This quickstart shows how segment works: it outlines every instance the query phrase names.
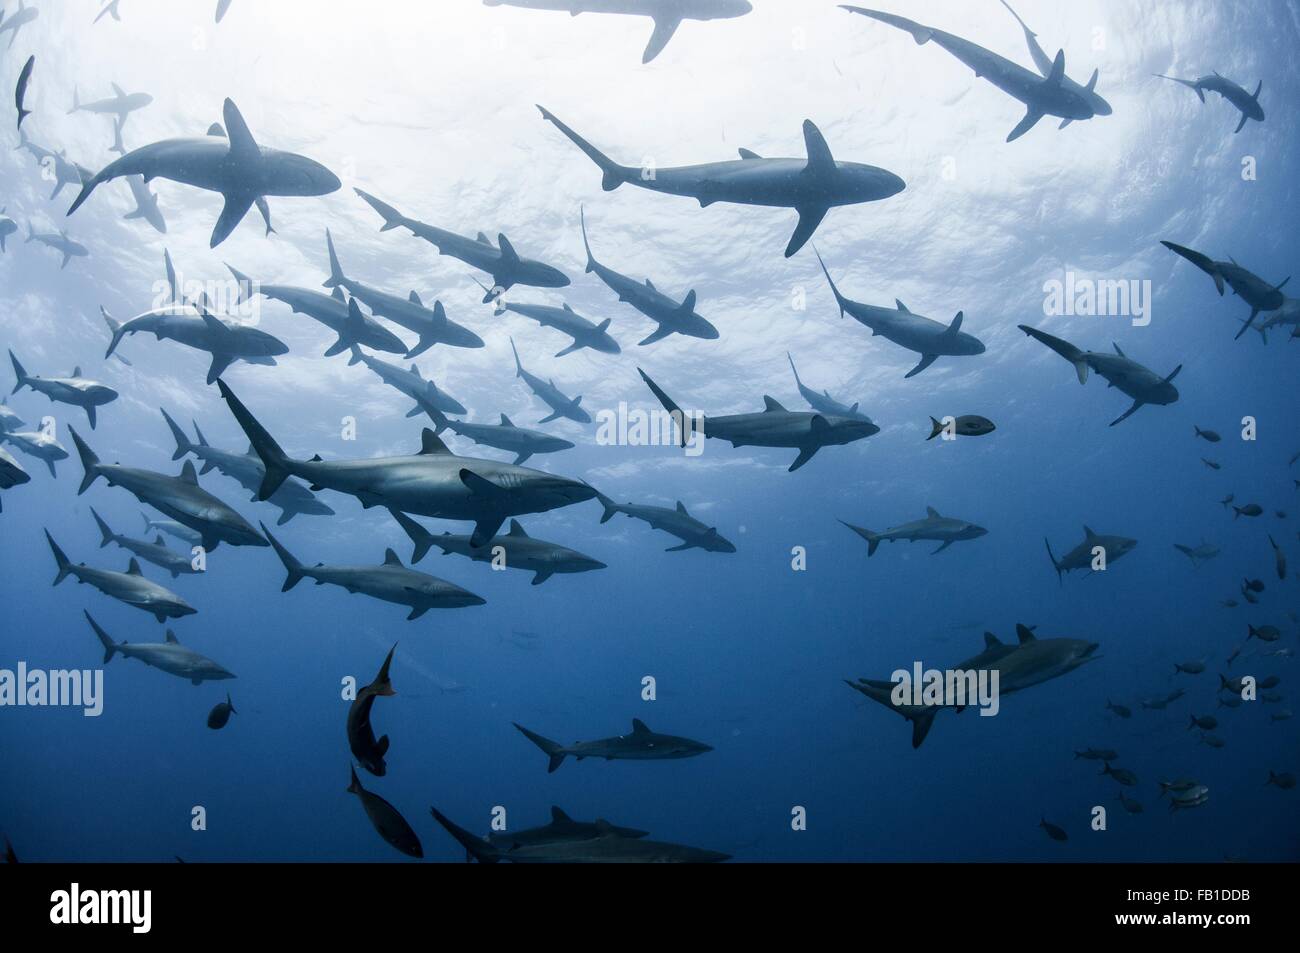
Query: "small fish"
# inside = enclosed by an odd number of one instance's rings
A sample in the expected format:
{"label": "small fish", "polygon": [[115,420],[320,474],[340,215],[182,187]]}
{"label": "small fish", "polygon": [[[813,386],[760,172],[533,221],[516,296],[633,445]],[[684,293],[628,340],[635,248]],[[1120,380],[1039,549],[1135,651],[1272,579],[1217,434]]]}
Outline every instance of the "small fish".
{"label": "small fish", "polygon": [[[989,434],[996,429],[996,425],[986,418],[978,415],[963,415],[953,419],[952,428],[950,432],[958,436],[981,436]],[[943,433],[947,429],[947,425],[931,416],[932,431],[926,441],[931,440]]]}
{"label": "small fish", "polygon": [[1220,674],[1220,692],[1228,691],[1239,697],[1244,689],[1244,682],[1242,678],[1227,679],[1225,675]]}
{"label": "small fish", "polygon": [[1218,706],[1233,709],[1240,708],[1243,702],[1239,695],[1228,695],[1224,696],[1220,695],[1218,699]]}
{"label": "small fish", "polygon": [[388,843],[402,853],[417,858],[423,858],[423,850],[417,836],[409,824],[391,804],[378,795],[365,789],[358,778],[355,769],[351,769],[351,782],[346,792],[358,794],[366,814],[377,833]]}
{"label": "small fish", "polygon": [[1264,786],[1273,785],[1285,790],[1293,789],[1296,785],[1296,779],[1294,775],[1288,772],[1276,773],[1270,770],[1268,780]]}
{"label": "small fish", "polygon": [[15,101],[18,113],[17,126],[20,129],[24,119],[33,112],[24,108],[24,101],[35,63],[35,55],[31,55],[22,69],[17,82],[15,94]]}
{"label": "small fish", "polygon": [[1265,692],[1260,697],[1261,701],[1267,704],[1275,704],[1279,703],[1283,700],[1283,696],[1279,693],[1271,692]]}
{"label": "small fish", "polygon": [[1212,430],[1204,430],[1194,425],[1195,436],[1203,439],[1211,443],[1217,443],[1221,441],[1221,435]]}
{"label": "small fish", "polygon": [[1287,647],[1272,649],[1271,651],[1264,653],[1266,656],[1275,657],[1290,658],[1294,656],[1294,649]]}
{"label": "small fish", "polygon": [[1175,674],[1180,673],[1195,675],[1203,673],[1207,669],[1203,660],[1196,660],[1180,663],[1175,663]]}
{"label": "small fish", "polygon": [[1181,809],[1188,809],[1200,806],[1206,803],[1209,798],[1209,789],[1205,785],[1197,784],[1183,792],[1171,794],[1171,802],[1170,809],[1171,813]]}
{"label": "small fish", "polygon": [[1289,709],[1282,709],[1272,714],[1270,718],[1270,722],[1273,723],[1290,720],[1293,715],[1292,711]]}
{"label": "small fish", "polygon": [[1168,707],[1168,702],[1164,699],[1159,699],[1153,698],[1140,701],[1143,708],[1151,710],[1163,710]]}
{"label": "small fish", "polygon": [[1166,695],[1163,701],[1167,704],[1176,701],[1185,695],[1185,689],[1179,688]]}
{"label": "small fish", "polygon": [[1239,606],[1239,603],[1235,600],[1229,599],[1221,601],[1221,605],[1226,608],[1235,608]]}
{"label": "small fish", "polygon": [[1243,597],[1245,598],[1247,602],[1253,605],[1259,603],[1258,596],[1253,593],[1250,589],[1243,587],[1242,592]]}
{"label": "small fish", "polygon": [[1115,751],[1108,749],[1102,749],[1088,748],[1081,751],[1075,751],[1074,754],[1075,759],[1097,760],[1110,761],[1118,759],[1118,755]]}
{"label": "small fish", "polygon": [[1280,510],[1275,510],[1275,516],[1279,519],[1286,519],[1287,515],[1286,511]]}
{"label": "small fish", "polygon": [[1219,501],[1225,509],[1235,500],[1235,494],[1230,494],[1223,499],[1224,500]]}
{"label": "small fish", "polygon": [[1126,786],[1134,786],[1137,782],[1137,777],[1132,771],[1122,768],[1112,768],[1109,763],[1105,763],[1104,770],[1099,774],[1102,776],[1109,775],[1120,784]]}
{"label": "small fish", "polygon": [[1201,462],[1210,469],[1218,471],[1222,469],[1222,465],[1206,458],[1201,458]]}
{"label": "small fish", "polygon": [[1191,714],[1188,729],[1199,728],[1204,731],[1210,731],[1217,727],[1218,723],[1217,719],[1212,716],[1205,716],[1199,717]]}
{"label": "small fish", "polygon": [[207,719],[207,726],[211,729],[218,730],[224,727],[228,722],[231,714],[238,714],[232,703],[229,693],[225,702],[218,703],[210,712]]}
{"label": "small fish", "polygon": [[1215,735],[1203,732],[1201,735],[1201,743],[1205,744],[1213,748],[1219,749],[1226,746],[1225,740]]}
{"label": "small fish", "polygon": [[1160,781],[1158,783],[1161,788],[1161,798],[1167,793],[1178,794],[1184,793],[1199,786],[1199,782],[1189,779],[1179,779],[1171,782]]}
{"label": "small fish", "polygon": [[1114,703],[1107,699],[1106,708],[1122,718],[1129,719],[1132,715],[1132,710],[1126,706]]}
{"label": "small fish", "polygon": [[1259,504],[1251,503],[1241,507],[1232,506],[1235,512],[1234,519],[1244,515],[1248,517],[1257,517],[1263,514],[1263,509]]}
{"label": "small fish", "polygon": [[1277,627],[1270,625],[1265,625],[1257,627],[1248,624],[1248,634],[1247,639],[1253,637],[1266,642],[1275,642],[1282,636]]}
{"label": "small fish", "polygon": [[1280,676],[1272,675],[1263,679],[1258,682],[1258,687],[1263,690],[1270,690],[1276,687],[1280,682]]}
{"label": "small fish", "polygon": [[1064,830],[1058,826],[1040,818],[1040,826],[1047,834],[1052,839],[1059,842],[1063,842],[1068,840],[1068,836]]}
{"label": "small fish", "polygon": [[1144,809],[1142,804],[1135,799],[1127,797],[1121,790],[1118,795],[1121,803],[1125,810],[1131,814],[1138,814],[1143,813]]}
{"label": "small fish", "polygon": [[6,836],[5,841],[5,859],[6,863],[13,864],[20,863],[10,842]]}
{"label": "small fish", "polygon": [[1230,666],[1241,654],[1243,646],[1236,646],[1233,651],[1227,659],[1227,665]]}
{"label": "small fish", "polygon": [[1268,539],[1274,551],[1276,572],[1279,580],[1285,580],[1287,571],[1287,565],[1286,558],[1284,553],[1269,534]]}
{"label": "small fish", "polygon": [[1247,579],[1243,581],[1244,587],[1251,592],[1258,593],[1265,591],[1265,584],[1260,579]]}

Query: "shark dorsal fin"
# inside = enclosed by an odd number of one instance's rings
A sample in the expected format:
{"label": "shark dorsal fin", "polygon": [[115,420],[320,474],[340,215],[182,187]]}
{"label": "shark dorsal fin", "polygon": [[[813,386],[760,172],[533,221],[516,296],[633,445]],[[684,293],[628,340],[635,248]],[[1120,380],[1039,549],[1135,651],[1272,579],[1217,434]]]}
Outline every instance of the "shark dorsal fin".
{"label": "shark dorsal fin", "polygon": [[1118,356],[1123,357],[1127,357],[1117,343],[1113,342],[1112,345],[1115,352]]}
{"label": "shark dorsal fin", "polygon": [[198,482],[197,475],[192,461],[187,459],[184,464],[180,475],[180,479],[187,483],[197,486]]}
{"label": "shark dorsal fin", "polygon": [[633,734],[647,734],[651,733],[649,729],[644,722],[639,719],[634,718],[632,721]]}
{"label": "shark dorsal fin", "polygon": [[480,231],[477,235],[476,240],[480,243],[486,245],[491,246],[491,242],[484,232]]}
{"label": "shark dorsal fin", "polygon": [[1060,86],[1065,76],[1065,57],[1063,49],[1057,51],[1058,52],[1054,60],[1051,71],[1045,81],[1046,84]]}
{"label": "shark dorsal fin", "polygon": [[742,160],[748,160],[761,159],[760,155],[753,151],[745,148],[739,149],[739,154]]}
{"label": "shark dorsal fin", "polygon": [[389,566],[403,566],[402,562],[393,549],[387,548],[385,551],[384,565]]}
{"label": "shark dorsal fin", "polygon": [[937,510],[930,506],[926,506],[927,515],[929,518],[936,519],[941,518]]}
{"label": "shark dorsal fin", "polygon": [[649,278],[645,278],[645,286],[653,291],[657,291],[657,288]]}
{"label": "shark dorsal fin", "polygon": [[116,96],[123,98],[127,95],[123,89],[119,85],[113,82],[110,85]]}
{"label": "shark dorsal fin", "polygon": [[562,309],[568,313],[573,314],[573,310],[567,302],[562,302]]}
{"label": "shark dorsal fin", "polygon": [[425,428],[422,432],[422,446],[418,455],[451,454],[450,450],[444,442],[429,428]]}
{"label": "shark dorsal fin", "polygon": [[1085,524],[1083,528],[1085,535],[1085,540],[1090,540],[1096,537],[1097,535],[1090,527]]}
{"label": "shark dorsal fin", "polygon": [[780,403],[770,396],[764,395],[765,412],[784,412],[787,410]]}
{"label": "shark dorsal fin", "polygon": [[135,557],[132,557],[128,565],[126,572],[131,575],[138,576],[142,575],[141,567],[138,561]]}
{"label": "shark dorsal fin", "polygon": [[1094,71],[1085,87],[1088,92],[1094,92],[1099,76],[1099,69],[1094,69]]}
{"label": "shark dorsal fin", "polygon": [[689,314],[693,312],[697,302],[697,292],[693,289],[688,292],[678,310],[681,313]]}
{"label": "shark dorsal fin", "polygon": [[528,535],[517,519],[512,519],[510,523],[509,536],[519,538],[528,538]]}
{"label": "shark dorsal fin", "polygon": [[560,808],[557,806],[552,806],[551,811],[552,823],[566,823],[571,822],[571,818]]}
{"label": "shark dorsal fin", "polygon": [[808,163],[803,172],[815,176],[828,176],[834,173],[836,169],[835,161],[830,149],[824,137],[816,125],[809,120],[805,120],[803,128],[808,158]]}
{"label": "shark dorsal fin", "polygon": [[154,545],[159,546],[166,546],[165,541],[162,535],[158,534],[154,541]]}
{"label": "shark dorsal fin", "polygon": [[964,312],[959,311],[955,316],[952,322],[944,332],[946,335],[955,337],[959,332],[964,319]]}
{"label": "shark dorsal fin", "polygon": [[607,820],[601,819],[597,819],[593,824],[599,837],[612,837],[617,834]]}
{"label": "shark dorsal fin", "polygon": [[223,108],[223,114],[232,156],[246,160],[260,157],[260,149],[244,119],[232,100],[226,99]]}
{"label": "shark dorsal fin", "polygon": [[508,239],[503,233],[499,233],[498,238],[499,246],[503,261],[509,264],[517,264],[520,260],[517,253]]}
{"label": "shark dorsal fin", "polygon": [[341,302],[345,301],[345,296],[341,286],[336,286],[331,294],[334,299]]}
{"label": "shark dorsal fin", "polygon": [[676,504],[676,512],[683,515],[689,515],[687,509],[679,499]]}
{"label": "shark dorsal fin", "polygon": [[903,313],[911,313],[904,303],[900,300],[896,298],[896,304],[897,310]]}
{"label": "shark dorsal fin", "polygon": [[1016,630],[1019,643],[1023,645],[1036,641],[1036,637],[1030,629],[1022,624],[1017,624]]}
{"label": "shark dorsal fin", "polygon": [[226,133],[224,127],[219,123],[214,122],[209,127],[206,134],[212,137],[226,138]]}
{"label": "shark dorsal fin", "polygon": [[416,291],[412,290],[409,295],[409,302],[419,307],[423,307],[422,300]]}
{"label": "shark dorsal fin", "polygon": [[179,644],[179,640],[171,629],[167,629],[165,636],[165,640],[167,644]]}
{"label": "shark dorsal fin", "polygon": [[502,413],[500,416],[500,425],[506,427],[512,427],[514,426],[510,419],[506,414]]}
{"label": "shark dorsal fin", "polygon": [[984,639],[986,648],[992,648],[1003,644],[992,632],[984,632]]}
{"label": "shark dorsal fin", "polygon": [[76,378],[81,378],[81,368],[79,365],[74,368],[72,372],[71,377]]}

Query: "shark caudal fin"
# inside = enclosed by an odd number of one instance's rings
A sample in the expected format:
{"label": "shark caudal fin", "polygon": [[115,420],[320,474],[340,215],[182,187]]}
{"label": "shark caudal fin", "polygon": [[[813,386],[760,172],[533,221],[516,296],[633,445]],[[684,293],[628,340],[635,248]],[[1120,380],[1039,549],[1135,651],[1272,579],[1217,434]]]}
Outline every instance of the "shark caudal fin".
{"label": "shark caudal fin", "polygon": [[390,649],[380,670],[373,682],[368,687],[372,695],[393,696],[397,694],[391,686],[390,670],[397,643],[395,643]]}
{"label": "shark caudal fin", "polygon": [[1088,367],[1085,352],[1064,340],[1026,325],[1017,325],[1022,331],[1057,353],[1075,366],[1077,375],[1081,384],[1086,383],[1088,375]]}
{"label": "shark caudal fin", "polygon": [[557,770],[564,760],[565,756],[560,745],[548,739],[525,728],[517,723],[512,723],[522,734],[536,745],[549,756],[548,773],[552,773]]}
{"label": "shark caudal fin", "polygon": [[1046,537],[1044,537],[1044,542],[1051,562],[1058,575],[1058,584],[1063,583],[1063,570],[1061,565],[1056,559],[1050,546],[1050,543]]}
{"label": "shark caudal fin", "polygon": [[174,461],[180,460],[195,449],[194,445],[179,426],[164,409],[160,408],[160,412],[164,418],[176,442],[176,449],[171,458]]}
{"label": "shark caudal fin", "polygon": [[384,221],[380,231],[385,231],[404,226],[407,219],[393,207],[360,189],[356,188],[354,192],[383,217]]}
{"label": "shark caudal fin", "polygon": [[637,174],[636,170],[618,164],[593,146],[542,106],[537,105],[542,117],[553,124],[597,165],[603,171],[602,188],[606,191],[613,191],[624,183],[632,180]]}
{"label": "shark caudal fin", "polygon": [[282,587],[282,592],[288,591],[298,584],[304,577],[303,566],[271,533],[263,523],[259,523],[264,535],[271,544],[285,568],[287,575]]}
{"label": "shark caudal fin", "polygon": [[265,467],[265,475],[258,491],[258,500],[266,500],[280,487],[290,474],[289,469],[292,462],[275,441],[222,380],[218,378],[216,382],[222,395]]}
{"label": "shark caudal fin", "polygon": [[678,445],[684,448],[689,441],[693,427],[693,421],[688,419],[676,403],[639,367],[638,372],[643,380],[662,405],[674,418],[678,435]]}
{"label": "shark caudal fin", "polygon": [[585,206],[580,206],[580,222],[585,251],[587,256],[586,273],[591,273],[598,267],[590,246],[585,221]]}
{"label": "shark caudal fin", "polygon": [[436,809],[431,807],[431,813],[433,817],[467,852],[467,860],[475,859],[482,863],[497,863],[501,858],[501,852],[490,844],[457,825]]}
{"label": "shark caudal fin", "polygon": [[932,425],[932,433],[927,437],[927,441],[931,440],[940,435],[944,430],[945,425],[937,419],[932,416],[930,418]]}
{"label": "shark caudal fin", "polygon": [[877,20],[895,27],[911,34],[917,45],[924,45],[933,37],[933,29],[925,26],[903,17],[855,6],[841,5],[841,9]]}
{"label": "shark caudal fin", "polygon": [[511,344],[512,350],[516,364],[516,376],[521,379],[525,373],[512,336],[509,339]]}
{"label": "shark caudal fin", "polygon": [[1161,244],[1185,259],[1213,278],[1218,293],[1222,296],[1225,292],[1225,284],[1223,276],[1219,270],[1217,265],[1210,257],[1191,249],[1162,239]]}
{"label": "shark caudal fin", "polygon": [[596,490],[596,498],[603,508],[602,515],[599,522],[603,524],[610,520],[613,516],[622,511],[622,507],[609,497]]}
{"label": "shark caudal fin", "polygon": [[11,393],[17,393],[23,386],[30,386],[30,378],[21,364],[14,354],[12,350],[8,351],[11,360],[16,378],[16,383]]}
{"label": "shark caudal fin", "polygon": [[105,359],[112,356],[117,347],[120,343],[126,331],[126,325],[113,319],[101,304],[100,309],[104,321],[110,332],[111,337],[109,345],[105,353]]}
{"label": "shark caudal fin", "polygon": [[845,306],[848,300],[840,293],[838,288],[831,277],[829,271],[815,245],[813,249],[838,305],[841,319],[843,318],[846,312]]}
{"label": "shark caudal fin", "polygon": [[54,540],[47,528],[44,532],[57,564],[58,571],[52,585],[57,586],[70,574],[72,567],[70,562],[63,551]]}
{"label": "shark caudal fin", "polygon": [[102,539],[100,545],[101,549],[107,546],[114,541],[115,535],[111,529],[93,507],[90,507],[90,511],[101,533]]}
{"label": "shark caudal fin", "polygon": [[78,495],[83,494],[95,481],[100,475],[100,461],[93,451],[89,448],[70,424],[67,428],[77,450],[83,467],[83,478],[78,489]]}
{"label": "shark caudal fin", "polygon": [[1197,81],[1186,80],[1162,74],[1154,74],[1159,78],[1163,78],[1185,86],[1193,90],[1197,95],[1202,105],[1206,102],[1203,89]]}
{"label": "shark caudal fin", "polygon": [[893,693],[896,687],[895,682],[875,680],[860,679],[856,682],[845,680],[846,684],[866,697],[897,713],[909,721],[912,726],[912,748],[919,748],[931,730],[936,715],[941,710],[941,706],[895,705],[893,701]]}
{"label": "shark caudal fin", "polygon": [[389,509],[390,514],[412,541],[414,547],[410,561],[412,565],[420,562],[436,542],[436,537],[422,526],[404,513],[394,509]]}
{"label": "shark caudal fin", "polygon": [[873,556],[881,541],[879,534],[865,528],[840,520],[841,523],[867,541],[868,545],[868,556]]}
{"label": "shark caudal fin", "polygon": [[104,648],[104,652],[103,663],[106,664],[110,662],[118,650],[118,646],[113,642],[111,638],[97,623],[89,613],[83,609],[83,613]]}
{"label": "shark caudal fin", "polygon": [[347,278],[341,267],[332,238],[331,230],[327,228],[326,232],[328,259],[329,257],[330,276],[322,285],[331,289],[347,283]]}

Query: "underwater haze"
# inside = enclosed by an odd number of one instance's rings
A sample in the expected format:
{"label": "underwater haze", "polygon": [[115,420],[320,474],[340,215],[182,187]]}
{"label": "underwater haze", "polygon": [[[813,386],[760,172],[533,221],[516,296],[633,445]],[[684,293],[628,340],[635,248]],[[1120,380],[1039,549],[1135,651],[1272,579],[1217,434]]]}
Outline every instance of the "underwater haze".
{"label": "underwater haze", "polygon": [[[1300,347],[1293,322],[1236,336],[1252,307],[1160,241],[1240,264],[1275,287],[1296,271],[1300,13],[1291,1],[1012,0],[1013,8],[1080,87],[1093,71],[1111,113],[1069,123],[1050,115],[1008,143],[1027,108],[932,42],[821,0],[757,0],[745,16],[684,24],[646,65],[650,19],[454,0],[347,3],[235,0],[217,24],[211,0],[127,0],[97,23],[101,0],[46,0],[10,43],[0,19],[0,203],[17,226],[0,257],[0,339],[33,377],[81,373],[118,391],[90,429],[85,411],[24,388],[6,401],[31,431],[47,424],[70,454],[55,469],[5,442],[31,481],[0,492],[0,669],[103,670],[103,714],[72,707],[0,707],[0,828],[21,861],[406,861],[372,829],[349,785],[348,680],[369,684],[393,643],[392,696],[374,702],[375,734],[391,738],[386,775],[357,774],[411,823],[427,860],[463,862],[466,850],[432,819],[431,806],[475,834],[545,825],[552,807],[747,861],[1294,861],[1300,858],[1298,793],[1271,780],[1300,770],[1295,649],[1300,633]],[[348,279],[434,305],[484,344],[369,356],[421,372],[464,406],[451,422],[512,423],[574,443],[523,465],[586,483],[614,501],[684,509],[736,549],[664,552],[684,541],[591,500],[517,517],[526,531],[605,564],[545,579],[434,550],[415,566],[486,601],[423,613],[308,580],[282,594],[285,570],[272,548],[223,544],[205,553],[206,571],[176,578],[145,562],[142,570],[199,611],[165,623],[71,579],[57,586],[46,529],[73,563],[124,571],[131,554],[101,542],[90,506],[119,534],[152,541],[140,518],[168,518],[102,478],[84,492],[70,426],[104,462],[180,474],[164,410],[189,434],[243,455],[251,442],[208,374],[212,356],[145,332],[111,342],[101,309],[123,322],[166,298],[165,249],[189,298],[200,293],[288,345],[272,366],[233,362],[220,378],[294,460],[369,460],[417,453],[433,420],[348,353],[323,357],[339,335],[278,301],[234,302],[230,266],[260,283],[331,291],[327,228]],[[271,235],[256,207],[213,249],[222,196],[161,177],[150,181],[167,233],[138,218],[127,181],[103,182],[70,218],[77,182],[50,199],[55,162],[21,150],[9,93],[34,53],[22,135],[95,173],[115,159],[113,117],[70,108],[122,91],[154,97],[120,128],[125,149],[207,132],[231,99],[259,144],[312,158],[342,184],[324,196],[269,197]],[[799,216],[790,208],[704,202],[640,188],[674,166],[808,154],[803,122],[815,123],[836,160],[881,167],[907,183],[897,195],[831,209],[803,249],[784,257]],[[953,666],[985,649],[985,632],[1016,646],[1018,622],[1038,637],[1098,644],[1086,664],[1001,699],[996,716],[941,711],[918,747],[909,721],[844,683]],[[704,440],[686,447],[630,444],[608,420],[664,411],[638,368],[686,412],[717,416],[808,408],[789,360],[805,385],[869,416],[879,433],[820,451],[791,473],[798,450]],[[214,469],[198,482],[309,565],[411,564],[412,542],[385,508],[328,488],[314,494],[335,513],[292,517]],[[621,353],[566,353],[568,335],[482,301],[494,277],[383,221],[357,188],[425,224],[510,246],[569,277],[568,287],[513,286],[505,303],[569,306],[617,340]],[[1021,26],[999,0],[867,0],[884,10],[972,41],[1037,73]],[[941,357],[910,378],[921,356],[841,313],[817,254],[844,298],[925,316],[979,339],[984,353]],[[628,734],[633,720],[713,749],[674,760],[566,759],[558,769],[512,723],[564,744]],[[1177,386],[1177,397],[1110,426],[1135,400],[1026,335],[1023,324],[1090,352],[1122,353]],[[657,327],[587,270],[580,215],[598,261],[695,308],[719,334],[643,342]],[[165,630],[238,676],[197,685],[119,655],[106,664],[85,610],[117,641],[162,643]],[[879,533],[925,517],[928,508],[988,530],[977,538],[870,544],[842,523]],[[1124,314],[1059,313],[1052,289],[1109,281],[1134,291]],[[1161,79],[1217,73],[1258,94],[1266,119],[1245,123],[1231,102]],[[1059,577],[1052,563],[1085,541],[1085,529],[1138,541],[1130,553]],[[512,341],[526,370],[580,401],[591,423],[558,418],[516,373]],[[615,189],[537,105],[643,179]],[[1219,676],[1281,680],[1235,708],[1223,705]],[[931,438],[931,418],[988,417],[992,434]],[[442,430],[452,453],[509,464],[515,456]],[[1160,781],[1192,780],[1210,795],[1172,812]],[[86,246],[72,261],[27,236],[29,226]],[[1137,783],[1122,785],[1086,749],[1111,749]],[[469,534],[476,524],[415,513],[429,532]],[[215,732],[205,720],[228,691],[237,713]],[[1174,546],[1218,548],[1199,566]],[[376,316],[409,347],[417,335]]]}

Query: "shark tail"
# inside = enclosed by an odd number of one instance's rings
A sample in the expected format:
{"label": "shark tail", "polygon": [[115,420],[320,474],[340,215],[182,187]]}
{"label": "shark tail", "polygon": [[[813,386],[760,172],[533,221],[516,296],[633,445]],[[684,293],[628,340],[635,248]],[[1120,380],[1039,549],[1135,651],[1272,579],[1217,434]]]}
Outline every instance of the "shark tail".
{"label": "shark tail", "polygon": [[11,349],[9,354],[14,370],[16,378],[16,383],[11,393],[17,393],[23,386],[29,386],[30,378]]}
{"label": "shark tail", "polygon": [[482,863],[497,863],[501,858],[499,850],[483,840],[457,825],[435,808],[430,808],[433,818],[467,851],[467,859],[475,859]]}
{"label": "shark tail", "polygon": [[944,425],[937,419],[931,416],[932,428],[931,434],[927,437],[927,441],[931,440],[942,433],[944,429]]}
{"label": "shark tail", "polygon": [[1056,559],[1050,546],[1050,542],[1044,536],[1044,542],[1051,562],[1058,575],[1058,583],[1063,583],[1063,571],[1061,565]]}
{"label": "shark tail", "polygon": [[68,430],[71,435],[80,458],[84,473],[81,483],[78,489],[78,495],[83,494],[95,481],[100,475],[100,462],[98,457],[81,438],[73,428],[69,425]]}
{"label": "shark tail", "polygon": [[1158,78],[1163,78],[1185,86],[1193,90],[1197,95],[1202,105],[1206,102],[1203,90],[1198,82],[1170,76],[1163,74],[1156,74]]}
{"label": "shark tail", "polygon": [[933,37],[933,29],[903,17],[855,6],[842,5],[842,9],[874,19],[910,33],[917,45],[924,45]]}
{"label": "shark tail", "polygon": [[912,723],[912,748],[919,748],[932,728],[935,716],[942,709],[938,706],[896,706],[892,699],[892,692],[896,684],[892,682],[861,679],[857,682],[845,680],[845,683],[868,698],[901,715]]}
{"label": "shark tail", "polygon": [[1029,336],[1037,340],[1073,364],[1081,384],[1086,383],[1088,372],[1088,366],[1085,353],[1077,347],[1062,339],[1026,325],[1018,325],[1020,329]]}
{"label": "shark tail", "polygon": [[867,541],[868,545],[868,556],[873,556],[881,541],[880,535],[868,529],[851,524],[841,520],[840,522]]}
{"label": "shark tail", "polygon": [[1225,293],[1224,279],[1214,261],[1207,256],[1189,248],[1167,241],[1161,241],[1162,245],[1184,258],[1211,277],[1215,281],[1216,288],[1221,296]]}
{"label": "shark tail", "polygon": [[284,565],[287,575],[282,587],[282,592],[288,591],[304,579],[303,566],[271,533],[267,528],[264,523],[260,523],[263,532]]}
{"label": "shark tail", "polygon": [[527,738],[535,744],[549,756],[548,773],[554,773],[563,762],[565,755],[560,745],[544,737],[525,728],[517,723],[512,724]]}
{"label": "shark tail", "polygon": [[347,279],[341,267],[332,238],[331,232],[328,228],[326,232],[327,242],[327,247],[330,269],[330,276],[322,285],[328,288],[334,288],[346,283]]}
{"label": "shark tail", "polygon": [[585,221],[585,207],[580,205],[580,218],[581,228],[585,251],[587,256],[586,273],[590,273],[595,270],[597,264],[590,246]]}
{"label": "shark tail", "polygon": [[105,664],[109,663],[118,650],[118,646],[114,643],[109,635],[102,629],[88,612],[83,609],[83,613],[103,646],[105,651],[103,662]]}
{"label": "shark tail", "polygon": [[126,328],[125,324],[117,321],[109,315],[105,308],[101,304],[100,308],[101,314],[110,332],[111,338],[110,343],[105,354],[105,360],[112,355],[124,336]]}
{"label": "shark tail", "polygon": [[689,439],[693,424],[684,414],[679,406],[642,370],[638,367],[638,372],[644,381],[662,405],[676,420],[679,439],[679,446],[685,447]]}
{"label": "shark tail", "polygon": [[72,567],[70,562],[63,551],[54,540],[46,528],[45,533],[48,542],[57,564],[58,572],[53,582],[54,587],[59,585],[70,573]]}
{"label": "shark tail", "polygon": [[603,512],[600,521],[602,524],[607,522],[620,511],[619,505],[609,497],[597,491],[597,498],[603,508]]}
{"label": "shark tail", "polygon": [[258,492],[258,500],[266,500],[282,485],[289,475],[292,462],[276,442],[222,380],[218,378],[217,383],[220,391],[264,466],[266,472]]}
{"label": "shark tail", "polygon": [[390,514],[411,539],[414,547],[410,562],[414,564],[418,563],[425,557],[436,541],[436,537],[413,519],[398,510],[390,509]]}
{"label": "shark tail", "polygon": [[160,408],[161,413],[165,420],[176,442],[176,449],[171,457],[173,461],[180,460],[196,448],[184,432],[165,410]]}
{"label": "shark tail", "polygon": [[101,549],[107,546],[114,541],[115,535],[106,522],[97,512],[92,506],[90,511],[102,535],[102,540],[100,546]]}
{"label": "shark tail", "polygon": [[381,227],[381,232],[404,226],[406,218],[394,208],[360,189],[354,189],[357,195],[361,198],[383,217],[384,223]]}
{"label": "shark tail", "polygon": [[539,105],[538,108],[543,118],[553,124],[597,165],[603,171],[602,188],[606,191],[613,191],[626,182],[630,181],[636,174],[635,170],[618,164],[596,148],[547,110]]}

